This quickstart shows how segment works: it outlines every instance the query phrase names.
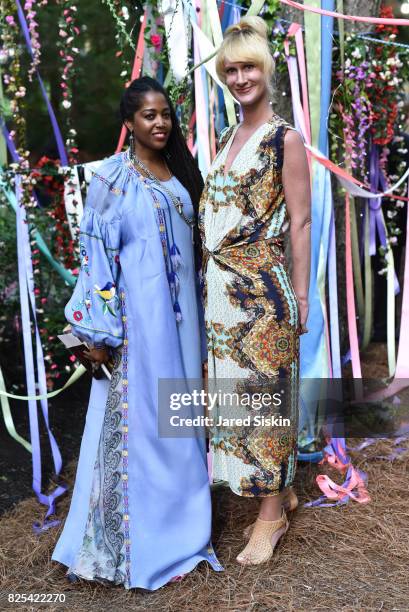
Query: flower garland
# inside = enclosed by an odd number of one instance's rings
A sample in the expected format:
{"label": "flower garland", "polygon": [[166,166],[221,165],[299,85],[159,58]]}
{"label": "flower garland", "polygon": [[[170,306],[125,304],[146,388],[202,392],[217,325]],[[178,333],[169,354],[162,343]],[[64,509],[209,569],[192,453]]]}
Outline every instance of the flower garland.
{"label": "flower garland", "polygon": [[[137,7],[133,7],[128,8],[123,0],[101,0],[102,4],[106,4],[114,20],[116,30],[115,39],[118,50],[114,55],[121,60],[121,68],[120,77],[123,78],[126,84],[131,72],[132,64],[131,56],[125,51],[129,48],[135,52],[135,44],[131,36],[128,32],[127,23],[130,19],[130,10],[137,10]],[[139,20],[140,12],[138,14],[138,18],[131,30],[131,34]]]}
{"label": "flower garland", "polygon": [[[372,66],[375,76],[370,93],[373,109],[372,126],[371,130],[374,144],[382,145],[386,145],[390,143],[395,133],[395,124],[398,114],[398,98],[396,91],[403,79],[399,77],[399,70],[403,65],[393,46],[383,45],[375,46],[374,58],[372,62]],[[393,41],[396,37],[398,30],[397,26],[392,26],[378,25],[374,31],[383,39]],[[387,6],[382,6],[379,14],[383,18],[389,18],[393,17],[393,12],[391,7]]]}
{"label": "flower garland", "polygon": [[[26,90],[21,75],[21,67],[20,60],[21,48],[19,44],[19,27],[17,19],[16,3],[12,0],[2,0],[0,7],[1,25],[0,32],[0,36],[2,44],[2,62],[7,66],[2,75],[6,97],[9,101],[9,106],[14,129],[9,133],[15,143],[18,154],[23,159],[22,168],[28,165],[28,156],[29,152],[25,150],[26,134],[26,123],[24,115],[24,101],[26,94]],[[1,109],[2,114],[6,114],[6,109]]]}
{"label": "flower garland", "polygon": [[68,133],[65,143],[68,153],[69,164],[74,164],[78,163],[78,148],[76,142],[77,133],[73,126],[72,117],[72,107],[73,85],[75,81],[76,72],[74,64],[76,55],[79,53],[79,49],[76,45],[76,39],[80,34],[80,28],[76,25],[77,7],[72,0],[57,0],[62,7],[62,13],[59,20],[59,39],[56,44],[59,49],[59,54],[63,64],[60,86],[62,90],[62,107],[65,113],[66,122]]}
{"label": "flower garland", "polygon": [[334,105],[338,115],[332,113],[332,118],[337,120],[337,130],[342,132],[345,150],[345,157],[351,170],[355,170],[361,180],[367,183],[369,179],[368,172],[367,154],[370,144],[369,140],[373,123],[373,116],[372,103],[369,96],[376,74],[372,68],[371,55],[371,49],[365,42],[353,36],[348,36],[346,40],[346,52],[348,56],[342,69],[336,71],[336,77],[341,85],[336,92]]}
{"label": "flower garland", "polygon": [[[379,166],[388,182],[397,180],[404,170],[404,161],[401,157],[396,166],[398,175],[388,176],[388,169],[390,165],[390,145],[404,139],[398,134],[402,127],[399,123],[399,108],[403,106],[401,86],[402,82],[409,77],[408,61],[402,61],[401,56],[409,57],[408,51],[401,52],[393,45],[398,28],[380,25],[376,27],[375,32],[381,43],[385,42],[390,44],[368,44],[357,35],[350,34],[345,41],[345,65],[334,72],[339,84],[334,93],[333,110],[330,116],[330,131],[333,137],[331,143],[331,155],[334,160],[342,155],[355,175],[369,185],[369,167],[367,153],[372,146],[380,147]],[[396,245],[401,231],[396,223],[397,209],[404,204],[400,201],[384,199],[387,209],[385,219],[388,237],[386,246],[380,246],[381,266],[380,274],[386,274],[387,268],[386,256],[390,245]],[[391,7],[381,7],[380,13],[381,17],[392,17]],[[397,148],[398,154],[403,154],[406,150]],[[344,142],[340,151],[339,141]],[[401,195],[406,186],[402,186]]]}
{"label": "flower garland", "polygon": [[[38,24],[36,20],[37,12],[33,7],[35,4],[34,0],[26,0],[24,6],[24,10],[27,11],[26,17],[27,21],[33,55],[30,67],[28,73],[29,80],[31,83],[33,75],[41,62],[41,46],[39,38],[39,34],[37,30]],[[40,0],[37,4],[39,7],[47,5],[48,0]]]}

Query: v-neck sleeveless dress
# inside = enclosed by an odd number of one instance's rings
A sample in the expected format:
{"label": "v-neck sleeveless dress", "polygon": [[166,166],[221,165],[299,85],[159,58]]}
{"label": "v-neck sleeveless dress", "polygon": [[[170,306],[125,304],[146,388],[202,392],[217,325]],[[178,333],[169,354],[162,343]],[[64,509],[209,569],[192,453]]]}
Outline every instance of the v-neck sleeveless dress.
{"label": "v-neck sleeveless dress", "polygon": [[[229,128],[221,137],[220,150],[213,163],[201,198],[199,220],[204,248],[204,295],[208,353],[209,390],[225,389],[243,394],[247,390],[267,391],[282,380],[285,389],[279,409],[276,402],[258,412],[262,424],[251,427],[212,428],[211,447],[214,480],[225,480],[236,494],[249,497],[278,495],[286,486],[291,486],[295,474],[298,412],[299,346],[299,319],[297,302],[286,263],[283,240],[289,224],[282,182],[284,138],[287,129],[294,129],[275,114],[272,119],[258,128],[237,155],[225,177],[225,162],[238,127]],[[236,414],[241,417],[251,415],[253,424],[254,407],[239,406],[235,409],[219,402],[212,412],[213,422],[217,423],[220,416]],[[267,417],[279,412],[283,419],[271,425]]]}

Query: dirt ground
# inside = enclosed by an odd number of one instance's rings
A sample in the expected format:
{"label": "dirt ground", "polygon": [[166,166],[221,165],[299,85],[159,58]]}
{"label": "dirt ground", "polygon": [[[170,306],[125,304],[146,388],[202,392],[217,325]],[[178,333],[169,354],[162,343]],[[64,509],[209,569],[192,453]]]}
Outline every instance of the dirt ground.
{"label": "dirt ground", "polygon": [[[14,499],[9,498],[9,507],[0,518],[0,609],[37,610],[60,610],[69,608],[80,611],[99,610],[126,611],[153,610],[163,612],[229,611],[390,610],[409,610],[409,517],[408,502],[409,440],[403,443],[408,450],[393,460],[383,459],[393,448],[394,440],[380,440],[360,453],[350,452],[355,466],[366,471],[371,502],[366,505],[351,502],[345,506],[333,508],[304,508],[303,502],[317,498],[320,493],[314,478],[319,473],[328,473],[335,481],[341,481],[331,468],[299,463],[295,485],[301,504],[291,518],[291,527],[269,563],[258,568],[243,568],[236,563],[235,557],[244,545],[242,531],[254,518],[257,512],[257,501],[240,498],[221,486],[213,490],[214,514],[213,545],[225,571],[216,574],[203,562],[181,582],[168,585],[155,592],[138,590],[126,591],[121,587],[106,587],[88,581],[73,585],[66,580],[64,567],[49,560],[61,527],[51,529],[37,538],[31,527],[33,521],[42,519],[43,510],[31,495],[11,508]],[[65,595],[65,603],[24,605],[7,603],[8,593],[57,593]],[[367,367],[363,373],[368,376],[385,376],[383,349],[372,347],[366,356]],[[63,519],[69,507],[69,493],[58,504],[58,517]],[[75,458],[64,473],[72,485],[75,472]],[[69,459],[70,452],[66,447],[64,454]],[[71,446],[72,459],[76,454]]]}

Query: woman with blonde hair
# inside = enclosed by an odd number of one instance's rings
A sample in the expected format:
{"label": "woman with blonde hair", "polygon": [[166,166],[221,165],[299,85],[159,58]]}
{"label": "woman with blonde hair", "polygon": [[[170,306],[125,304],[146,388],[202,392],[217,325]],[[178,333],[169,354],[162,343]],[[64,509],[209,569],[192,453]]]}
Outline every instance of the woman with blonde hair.
{"label": "woman with blonde hair", "polygon": [[[247,17],[227,29],[216,59],[217,74],[241,107],[243,120],[220,135],[220,148],[207,178],[200,205],[199,221],[204,249],[205,304],[208,345],[208,382],[237,379],[236,389],[267,388],[278,381],[287,390],[280,413],[286,412],[290,426],[258,426],[251,430],[237,429],[212,432],[213,478],[227,481],[232,491],[241,496],[261,498],[258,519],[244,531],[250,540],[236,560],[243,565],[257,565],[269,560],[279,539],[287,532],[288,524],[285,509],[294,509],[298,501],[291,489],[296,465],[299,364],[299,335],[306,332],[310,260],[310,177],[302,138],[288,123],[273,112],[271,102],[274,61],[270,53],[265,22],[260,17]],[[292,271],[290,276],[284,252],[284,239],[287,232],[290,240]]]}

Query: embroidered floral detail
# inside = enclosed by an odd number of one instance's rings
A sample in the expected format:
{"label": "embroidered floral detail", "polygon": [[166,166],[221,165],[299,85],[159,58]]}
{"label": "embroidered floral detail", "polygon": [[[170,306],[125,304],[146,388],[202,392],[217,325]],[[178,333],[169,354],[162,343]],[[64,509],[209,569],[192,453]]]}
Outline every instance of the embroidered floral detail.
{"label": "embroidered floral detail", "polygon": [[75,321],[81,321],[83,319],[83,315],[80,310],[79,312],[78,310],[73,313],[73,318],[74,316]]}
{"label": "embroidered floral detail", "polygon": [[107,282],[102,289],[98,285],[94,285],[95,289],[93,294],[97,294],[99,298],[103,304],[103,314],[105,315],[108,313],[115,317],[116,313],[119,309],[119,299],[116,293],[116,289],[115,284],[111,282]]}

